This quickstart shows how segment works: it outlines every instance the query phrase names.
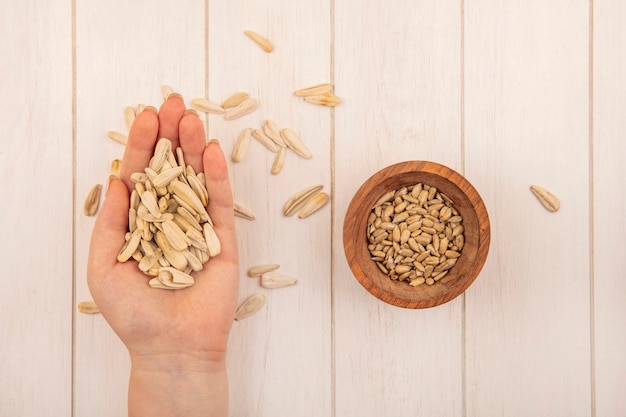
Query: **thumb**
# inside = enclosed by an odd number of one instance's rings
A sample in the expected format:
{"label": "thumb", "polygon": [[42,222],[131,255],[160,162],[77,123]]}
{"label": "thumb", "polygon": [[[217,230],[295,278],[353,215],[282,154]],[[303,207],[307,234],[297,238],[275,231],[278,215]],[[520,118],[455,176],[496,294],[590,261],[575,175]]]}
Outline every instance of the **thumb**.
{"label": "thumb", "polygon": [[111,266],[117,262],[117,254],[125,241],[124,236],[128,229],[129,194],[126,185],[119,179],[114,176],[110,177],[108,187],[103,204],[96,219],[92,233],[90,247],[90,265],[96,267]]}

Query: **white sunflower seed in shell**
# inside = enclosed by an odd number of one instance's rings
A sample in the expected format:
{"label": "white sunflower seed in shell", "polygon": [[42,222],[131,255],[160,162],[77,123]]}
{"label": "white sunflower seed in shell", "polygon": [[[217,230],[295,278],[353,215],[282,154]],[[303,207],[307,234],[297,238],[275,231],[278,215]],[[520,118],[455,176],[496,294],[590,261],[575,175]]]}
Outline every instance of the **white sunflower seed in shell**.
{"label": "white sunflower seed in shell", "polygon": [[200,250],[208,252],[207,244],[202,231],[197,230],[192,228],[193,229],[189,229],[185,232],[191,242],[191,246],[200,249]]}
{"label": "white sunflower seed in shell", "polygon": [[237,309],[234,316],[234,321],[239,321],[251,316],[261,310],[266,303],[266,298],[264,294],[257,293],[247,298]]}
{"label": "white sunflower seed in shell", "polygon": [[190,186],[178,180],[173,180],[168,186],[173,194],[193,209],[194,212],[200,215],[201,220],[208,221],[208,214],[206,213],[206,209],[201,200]]}
{"label": "white sunflower seed in shell", "polygon": [[559,210],[560,206],[560,202],[556,196],[546,189],[540,186],[536,185],[531,185],[530,188],[531,191],[536,197],[539,201],[547,210],[551,212],[555,212]]}
{"label": "white sunflower seed in shell", "polygon": [[175,179],[183,172],[183,168],[179,166],[163,170],[159,173],[153,178],[151,180],[152,184],[155,188],[159,188],[167,186],[171,181]]}
{"label": "white sunflower seed in shell", "polygon": [[139,246],[142,235],[141,231],[137,229],[132,232],[130,237],[121,248],[117,258],[118,262],[125,262],[130,259],[135,252]]}
{"label": "white sunflower seed in shell", "polygon": [[157,248],[156,244],[152,241],[147,241],[143,239],[140,242],[140,248],[145,255],[154,257],[158,259],[162,254],[162,253],[161,249]]}
{"label": "white sunflower seed in shell", "polygon": [[96,314],[101,312],[94,301],[82,301],[78,303],[77,308],[80,313],[87,314]]}
{"label": "white sunflower seed in shell", "polygon": [[284,165],[284,162],[286,154],[286,149],[285,147],[281,147],[274,159],[271,169],[271,174],[273,175],[277,175],[282,169]]}
{"label": "white sunflower seed in shell", "polygon": [[121,133],[114,131],[107,131],[107,136],[112,140],[123,145],[126,145],[128,140],[127,136]]}
{"label": "white sunflower seed in shell", "polygon": [[102,184],[95,184],[90,190],[84,202],[83,211],[86,216],[91,216],[95,215],[97,211],[99,206],[102,188]]}
{"label": "white sunflower seed in shell", "polygon": [[171,140],[164,138],[162,138],[157,141],[154,154],[149,163],[148,167],[152,169],[156,172],[160,172],[165,162],[168,158],[168,154],[170,154],[172,150],[171,145]]}
{"label": "white sunflower seed in shell", "polygon": [[199,248],[195,246],[191,246],[189,249],[200,261],[204,265],[209,259],[210,258],[206,249]]}
{"label": "white sunflower seed in shell", "polygon": [[168,97],[174,92],[173,88],[168,85],[162,85],[161,88],[162,97],[163,101],[167,100]]}
{"label": "white sunflower seed in shell", "polygon": [[266,273],[277,270],[280,266],[279,264],[258,264],[260,265],[255,265],[249,268],[246,274],[250,277],[258,277],[265,273]]}
{"label": "white sunflower seed in shell", "polygon": [[194,228],[188,221],[179,214],[175,212],[173,220],[172,218],[173,222],[178,225],[181,230],[186,233],[187,233],[187,231]]}
{"label": "white sunflower seed in shell", "polygon": [[270,120],[265,120],[263,124],[262,129],[266,135],[280,147],[285,147],[287,146],[284,141],[280,134],[279,130],[274,123]]}
{"label": "white sunflower seed in shell", "polygon": [[286,202],[283,207],[283,214],[286,216],[290,216],[300,209],[306,202],[310,197],[323,189],[323,185],[318,184],[306,188],[297,192],[289,198]]}
{"label": "white sunflower seed in shell", "polygon": [[172,194],[172,197],[174,200],[179,206],[180,207],[184,208],[188,211],[194,216],[197,216],[198,214],[194,208],[190,206],[187,202],[178,196],[179,195]]}
{"label": "white sunflower seed in shell", "polygon": [[252,112],[256,109],[258,104],[256,100],[252,98],[248,98],[236,106],[232,107],[225,111],[224,115],[224,119],[230,121],[239,118]]}
{"label": "white sunflower seed in shell", "polygon": [[173,215],[170,213],[164,213],[158,218],[151,214],[146,207],[141,203],[136,211],[137,217],[145,222],[150,223],[157,223],[164,222],[169,220],[173,220]]}
{"label": "white sunflower seed in shell", "polygon": [[253,41],[264,51],[268,53],[272,52],[273,48],[273,47],[269,40],[255,32],[250,30],[245,30],[244,33],[247,36]]}
{"label": "white sunflower seed in shell", "polygon": [[244,158],[247,152],[250,140],[250,137],[252,133],[252,128],[244,128],[240,134],[234,146],[232,151],[231,158],[233,162],[241,162]]}
{"label": "white sunflower seed in shell", "polygon": [[206,241],[209,255],[211,257],[217,256],[221,251],[221,247],[220,242],[212,226],[208,223],[203,223],[203,231],[204,237]]}
{"label": "white sunflower seed in shell", "polygon": [[[199,271],[210,258],[209,249],[213,251],[213,255],[219,253],[220,247],[217,237],[213,232],[215,240],[209,248],[206,237],[212,238],[208,228],[213,226],[203,201],[208,204],[208,193],[204,184],[204,173],[196,174],[193,167],[185,164],[184,156],[180,148],[176,148],[176,156],[171,150],[171,142],[163,137],[158,142],[148,167],[140,174],[134,174],[135,188],[131,194],[131,202],[129,210],[129,231],[125,237],[126,242],[120,251],[120,259],[127,258],[129,253],[139,263],[139,269],[149,276],[156,277],[149,282],[152,287],[174,289],[183,288],[193,283],[187,276],[194,271]],[[135,251],[130,253],[138,238],[139,244]],[[169,273],[166,267],[170,267],[179,272]],[[200,226],[204,221],[207,227]]]}
{"label": "white sunflower seed in shell", "polygon": [[158,278],[161,282],[164,285],[171,288],[184,288],[188,286],[193,285],[195,281],[193,277],[186,273],[175,268],[169,267],[161,267],[159,270]]}
{"label": "white sunflower seed in shell", "polygon": [[244,101],[249,98],[249,94],[246,92],[236,92],[221,103],[221,107],[224,109],[228,109],[229,108],[234,107],[240,104]]}
{"label": "white sunflower seed in shell", "polygon": [[162,223],[162,230],[164,234],[165,234],[173,249],[180,251],[183,251],[187,249],[187,247],[191,245],[191,242],[185,233],[181,230],[179,226],[171,220]]}
{"label": "white sunflower seed in shell", "polygon": [[314,85],[300,89],[294,91],[294,95],[302,97],[310,96],[314,96],[323,94],[332,93],[333,89],[333,84],[329,83],[322,83],[320,84]]}
{"label": "white sunflower seed in shell", "polygon": [[172,282],[179,284],[193,284],[194,280],[192,276],[169,266],[165,266],[161,268],[161,271],[169,272],[172,276]]}
{"label": "white sunflower seed in shell", "polygon": [[130,175],[130,181],[136,184],[137,183],[145,184],[145,183],[148,179],[148,175],[144,172],[135,172]]}
{"label": "white sunflower seed in shell", "polygon": [[138,265],[138,268],[143,272],[145,272],[155,267],[158,263],[160,256],[159,254],[159,257],[148,255],[147,255],[142,258]]}
{"label": "white sunflower seed in shell", "polygon": [[128,129],[130,130],[134,121],[136,117],[136,111],[134,107],[132,106],[126,106],[124,110],[124,117],[125,123]]}
{"label": "white sunflower seed in shell", "polygon": [[309,198],[297,215],[300,219],[304,219],[317,211],[327,203],[329,199],[329,195],[326,193],[321,191]]}
{"label": "white sunflower seed in shell", "polygon": [[287,147],[293,151],[300,156],[306,159],[311,159],[312,155],[308,148],[304,144],[300,138],[291,128],[285,128],[280,131],[280,135]]}
{"label": "white sunflower seed in shell", "polygon": [[157,231],[154,237],[155,241],[158,246],[162,251],[164,257],[170,265],[181,271],[183,271],[187,266],[187,261],[182,252],[174,249],[165,235],[162,231]]}
{"label": "white sunflower seed in shell", "polygon": [[262,287],[270,289],[284,287],[294,285],[297,283],[297,279],[293,277],[274,271],[270,272],[266,272],[261,275],[260,284]]}
{"label": "white sunflower seed in shell", "polygon": [[150,279],[149,284],[149,286],[153,288],[164,289],[173,289],[173,288],[166,286],[156,277],[158,274],[158,270],[155,270],[153,275],[151,270],[150,270],[148,275],[155,276],[154,278]]}
{"label": "white sunflower seed in shell", "polygon": [[272,152],[277,153],[279,149],[279,148],[273,140],[261,129],[255,129],[251,132],[255,139],[256,139],[262,144],[269,150]]}
{"label": "white sunflower seed in shell", "polygon": [[238,203],[234,202],[233,204],[235,216],[249,220],[253,220],[255,219],[255,215],[254,214],[251,210],[244,206]]}
{"label": "white sunflower seed in shell", "polygon": [[211,101],[205,98],[194,98],[191,102],[193,108],[200,111],[207,113],[221,114],[225,112],[224,108],[218,104]]}
{"label": "white sunflower seed in shell", "polygon": [[304,100],[310,103],[316,104],[320,105],[333,107],[340,104],[340,98],[331,93],[325,93],[327,94],[312,95],[303,97]]}
{"label": "white sunflower seed in shell", "polygon": [[[201,202],[204,207],[208,206],[209,199],[208,192],[205,187],[205,186],[196,176],[188,175],[187,178],[189,185]],[[190,167],[192,166],[188,166],[188,168]]]}
{"label": "white sunflower seed in shell", "polygon": [[175,220],[177,216],[179,216],[183,219],[193,228],[201,232],[202,231],[202,227],[190,211],[183,207],[178,207],[176,211],[176,215],[174,216]]}
{"label": "white sunflower seed in shell", "polygon": [[[156,218],[160,218],[162,214],[159,208],[158,203],[154,194],[151,191],[147,190],[142,193],[140,197],[143,204],[152,215]],[[139,215],[139,209],[138,212]]]}
{"label": "white sunflower seed in shell", "polygon": [[187,165],[185,169],[185,171],[187,178],[191,176],[195,177],[196,175],[195,171],[192,165]]}
{"label": "white sunflower seed in shell", "polygon": [[188,266],[191,267],[192,270],[196,272],[201,271],[203,268],[203,264],[199,258],[193,253],[188,249],[186,249],[183,253],[188,262]]}
{"label": "white sunflower seed in shell", "polygon": [[136,229],[137,225],[137,210],[131,207],[130,209],[129,207],[129,215],[128,226],[129,232],[133,232]]}
{"label": "white sunflower seed in shell", "polygon": [[183,151],[181,147],[177,147],[175,151],[176,155],[175,161],[177,162],[176,166],[182,167],[184,172],[186,169],[186,164]]}

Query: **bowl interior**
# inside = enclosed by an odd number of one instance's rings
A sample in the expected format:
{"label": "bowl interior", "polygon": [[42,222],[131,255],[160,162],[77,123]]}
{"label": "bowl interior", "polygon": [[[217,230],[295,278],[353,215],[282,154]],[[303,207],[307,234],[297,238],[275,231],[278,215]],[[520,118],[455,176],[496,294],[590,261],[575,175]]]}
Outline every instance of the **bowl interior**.
{"label": "bowl interior", "polygon": [[[370,177],[359,189],[354,196],[348,208],[344,222],[343,238],[346,257],[352,271],[359,282],[371,293],[387,303],[406,308],[427,308],[442,304],[456,297],[468,288],[478,275],[486,259],[490,240],[490,229],[488,216],[481,198],[472,185],[460,174],[440,164],[424,161],[407,161],[387,167]],[[407,282],[394,281],[381,272],[371,259],[367,245],[366,233],[367,219],[375,202],[388,191],[418,183],[433,186],[450,197],[463,219],[465,243],[457,262],[442,279],[430,286],[425,284],[415,287],[409,286]]]}

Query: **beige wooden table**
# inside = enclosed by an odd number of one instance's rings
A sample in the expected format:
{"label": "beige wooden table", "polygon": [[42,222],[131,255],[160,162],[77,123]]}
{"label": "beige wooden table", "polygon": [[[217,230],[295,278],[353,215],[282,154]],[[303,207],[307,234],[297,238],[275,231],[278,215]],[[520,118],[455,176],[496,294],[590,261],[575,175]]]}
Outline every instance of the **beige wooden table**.
{"label": "beige wooden table", "polygon": [[[258,291],[269,298],[265,310],[233,326],[229,355],[232,416],[391,416],[626,416],[626,347],[626,200],[624,187],[626,144],[626,3],[620,0],[392,0],[388,1],[292,0],[47,1],[4,1],[0,7],[0,109],[1,119],[0,177],[3,201],[0,234],[2,277],[0,296],[0,416],[125,416],[129,362],[124,348],[101,316],[76,313],[76,302],[91,299],[85,280],[87,248],[93,220],[82,214],[83,199],[91,186],[107,179],[110,161],[121,156],[123,147],[105,137],[108,130],[124,131],[123,107],[139,103],[160,105],[160,87],[167,83],[187,99],[205,96],[218,102],[235,91],[247,91],[261,103],[258,111],[230,123],[215,115],[206,116],[208,136],[218,138],[228,153],[242,128],[259,126],[265,118],[298,131],[314,155],[310,162],[289,154],[282,173],[269,175],[273,156],[253,142],[245,161],[230,167],[236,200],[255,211],[256,221],[237,219],[242,269],[240,300]],[[354,192],[367,177],[387,165],[408,159],[435,160],[465,174],[483,196],[492,222],[492,249],[482,273],[467,293],[440,307],[414,311],[388,306],[369,295],[350,274],[341,246],[343,215]],[[280,215],[281,205],[292,192],[318,182],[332,195],[331,204],[305,221]],[[273,261],[300,280],[295,287],[267,291],[243,273],[249,264]],[[334,109],[312,105],[292,95],[294,89],[330,80],[343,102]],[[529,184],[544,185],[559,197],[563,208],[557,213],[546,212],[529,192]],[[262,33],[274,43],[275,51],[267,55],[242,34],[247,28]]]}

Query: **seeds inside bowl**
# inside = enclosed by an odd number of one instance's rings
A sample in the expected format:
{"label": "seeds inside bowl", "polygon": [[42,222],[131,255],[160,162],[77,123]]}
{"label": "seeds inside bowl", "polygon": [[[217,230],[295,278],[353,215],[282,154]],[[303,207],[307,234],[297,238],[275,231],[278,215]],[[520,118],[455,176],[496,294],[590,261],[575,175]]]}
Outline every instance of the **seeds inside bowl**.
{"label": "seeds inside bowl", "polygon": [[376,264],[379,270],[394,280],[405,281],[413,287],[423,284],[432,285],[445,276],[453,268],[461,254],[464,244],[464,229],[462,217],[456,209],[452,200],[433,186],[419,183],[414,185],[405,187],[387,192],[376,202],[368,218],[366,235],[368,240],[368,248],[371,258]]}

